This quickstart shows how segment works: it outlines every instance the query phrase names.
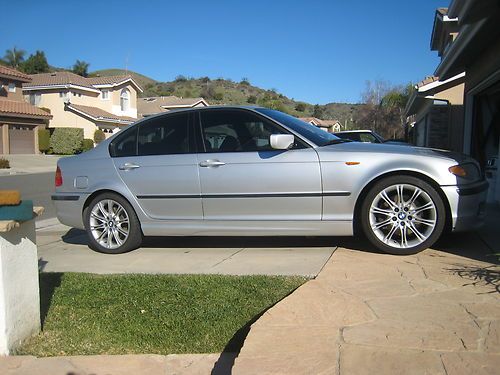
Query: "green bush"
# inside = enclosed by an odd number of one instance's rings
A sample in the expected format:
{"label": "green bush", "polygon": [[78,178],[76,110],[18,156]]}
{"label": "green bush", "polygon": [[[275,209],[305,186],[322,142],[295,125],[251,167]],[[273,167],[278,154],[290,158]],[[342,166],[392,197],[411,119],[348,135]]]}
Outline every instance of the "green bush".
{"label": "green bush", "polygon": [[304,112],[306,108],[306,105],[303,103],[297,103],[296,107],[295,105],[295,110],[300,112]]}
{"label": "green bush", "polygon": [[93,149],[94,145],[94,141],[91,139],[83,139],[82,144],[82,152],[84,152]]}
{"label": "green bush", "polygon": [[105,134],[102,130],[98,129],[94,132],[94,139],[95,144],[98,144],[104,140],[106,139]]}
{"label": "green bush", "polygon": [[248,103],[255,104],[257,101],[257,97],[254,95],[250,95],[249,97],[248,95],[247,101]]}
{"label": "green bush", "polygon": [[9,160],[8,160],[4,158],[0,157],[0,169],[6,169],[10,168],[10,165]]}
{"label": "green bush", "polygon": [[224,95],[223,94],[222,92],[216,92],[213,97],[216,100],[223,100]]}
{"label": "green bush", "polygon": [[54,154],[70,155],[78,153],[82,150],[83,134],[83,128],[55,128],[50,138],[50,146]]}
{"label": "green bush", "polygon": [[40,152],[45,153],[50,149],[50,131],[47,129],[42,128],[38,130],[38,145]]}

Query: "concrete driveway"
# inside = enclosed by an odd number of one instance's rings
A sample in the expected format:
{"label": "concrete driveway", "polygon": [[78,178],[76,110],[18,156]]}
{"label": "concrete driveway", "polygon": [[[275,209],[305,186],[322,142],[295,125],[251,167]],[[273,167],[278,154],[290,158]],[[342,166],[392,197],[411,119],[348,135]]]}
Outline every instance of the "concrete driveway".
{"label": "concrete driveway", "polygon": [[115,273],[188,274],[216,274],[249,275],[259,274],[272,275],[297,275],[313,277],[319,273],[336,248],[336,240],[332,238],[307,238],[303,237],[271,238],[201,237],[188,237],[148,238],[141,248],[125,254],[111,255],[97,253],[89,249],[87,236],[84,231],[69,228],[60,224],[37,229],[39,267],[44,272],[83,272],[104,274]]}

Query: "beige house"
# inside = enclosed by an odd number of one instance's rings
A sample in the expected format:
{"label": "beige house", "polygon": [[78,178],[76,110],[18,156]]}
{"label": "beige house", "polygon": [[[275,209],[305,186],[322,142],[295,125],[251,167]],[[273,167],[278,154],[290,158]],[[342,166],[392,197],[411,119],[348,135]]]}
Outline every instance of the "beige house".
{"label": "beige house", "polygon": [[156,114],[176,109],[188,108],[203,107],[209,106],[208,102],[204,99],[200,97],[198,98],[181,98],[174,96],[163,96],[159,97],[139,98],[137,106],[139,117],[147,117]]}
{"label": "beige house", "polygon": [[49,127],[74,127],[84,129],[84,137],[93,139],[95,129],[100,129],[109,135],[117,131],[122,127],[137,120],[137,92],[142,92],[142,88],[129,76],[93,77],[85,78],[70,72],[55,72],[31,75],[31,82],[23,83],[23,92],[27,101],[36,106],[49,109],[53,118],[50,122]]}
{"label": "beige house", "polygon": [[22,84],[30,82],[31,78],[27,75],[14,69],[8,67],[0,66],[0,154],[29,154],[38,153],[38,130],[40,127],[44,128],[52,117],[49,113],[24,101],[22,91]]}
{"label": "beige house", "polygon": [[301,117],[299,119],[307,123],[309,123],[322,129],[326,131],[331,133],[340,131],[341,129],[341,125],[339,121],[337,120],[323,120],[313,117]]}
{"label": "beige house", "polygon": [[443,81],[434,76],[428,77],[416,85],[414,90],[409,100],[405,110],[407,118],[407,126],[408,141],[417,146],[427,147],[457,151],[462,151],[463,145],[463,105],[465,73],[462,73]]}

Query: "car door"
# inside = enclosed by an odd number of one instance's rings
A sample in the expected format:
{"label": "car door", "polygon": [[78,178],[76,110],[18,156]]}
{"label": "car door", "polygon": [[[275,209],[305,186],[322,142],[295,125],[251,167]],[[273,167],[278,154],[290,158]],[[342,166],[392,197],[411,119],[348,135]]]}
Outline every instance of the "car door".
{"label": "car door", "polygon": [[111,150],[114,164],[119,175],[128,188],[137,199],[138,203],[147,215],[155,219],[203,219],[200,184],[198,174],[198,161],[194,148],[193,125],[190,121],[190,114],[185,113],[171,114],[155,117],[128,130],[120,137],[111,143]]}
{"label": "car door", "polygon": [[205,220],[321,220],[322,206],[320,165],[316,151],[298,139],[291,150],[276,150],[271,148],[269,138],[271,134],[288,133],[284,128],[251,110],[223,109],[208,109],[199,111],[199,131],[204,152],[198,154],[199,169],[204,216]]}

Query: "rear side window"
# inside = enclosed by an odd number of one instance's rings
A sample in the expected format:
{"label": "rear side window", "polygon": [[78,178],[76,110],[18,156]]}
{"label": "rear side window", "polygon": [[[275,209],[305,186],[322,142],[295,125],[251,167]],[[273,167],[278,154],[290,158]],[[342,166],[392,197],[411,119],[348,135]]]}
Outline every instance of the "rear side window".
{"label": "rear side window", "polygon": [[186,112],[181,114],[163,116],[153,119],[145,124],[139,126],[138,141],[138,155],[142,156],[153,155],[183,154],[193,152],[190,143],[190,129],[188,121],[189,116]]}
{"label": "rear side window", "polygon": [[127,130],[122,134],[115,139],[110,145],[110,153],[112,157],[118,157],[137,156],[137,134],[138,126],[134,126]]}

